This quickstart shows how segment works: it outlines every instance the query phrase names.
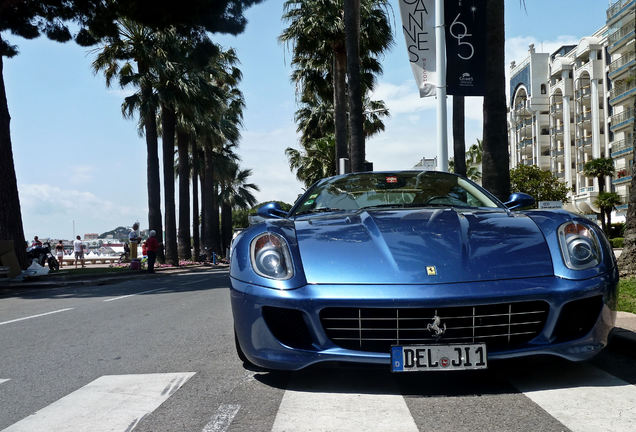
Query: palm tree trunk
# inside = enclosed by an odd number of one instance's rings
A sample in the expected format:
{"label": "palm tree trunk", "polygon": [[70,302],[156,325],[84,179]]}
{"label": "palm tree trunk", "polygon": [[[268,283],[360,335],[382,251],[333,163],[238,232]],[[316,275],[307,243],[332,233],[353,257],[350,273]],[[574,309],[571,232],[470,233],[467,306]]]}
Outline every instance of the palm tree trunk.
{"label": "palm tree trunk", "polygon": [[175,198],[174,171],[175,126],[176,124],[176,117],[174,108],[162,103],[161,111],[162,131],[163,165],[164,183],[165,219],[165,246],[166,262],[172,265],[178,266],[178,258],[176,232]]}
{"label": "palm tree trunk", "polygon": [[198,175],[200,159],[199,158],[199,151],[195,142],[193,140],[191,150],[193,166],[192,167],[192,225],[193,247],[193,259],[195,262],[200,260],[200,235],[199,231],[200,227],[199,218],[199,192],[198,181],[199,183]]}
{"label": "palm tree trunk", "polygon": [[0,54],[0,186],[0,225],[0,240],[12,240],[15,253],[21,268],[26,268],[27,264],[25,242],[20,203],[13,157],[10,133],[10,119],[3,75],[3,56]]}
{"label": "palm tree trunk", "polygon": [[[156,237],[163,245],[163,227],[161,209],[161,190],[157,132],[156,115],[156,111],[144,114],[144,123],[147,151],[147,181],[148,203],[148,216],[149,228],[156,231]],[[161,246],[157,252],[157,260],[161,263],[165,263],[165,257],[163,247]]]}
{"label": "palm tree trunk", "polygon": [[228,251],[232,237],[232,209],[231,205],[224,201],[221,205],[221,235],[223,255],[228,259]]}
{"label": "palm tree trunk", "polygon": [[204,251],[209,247],[207,240],[205,227],[206,225],[205,221],[206,219],[207,209],[209,206],[208,196],[205,192],[206,188],[206,159],[205,152],[201,149],[199,154],[201,160],[203,164],[203,168],[200,173],[201,204],[200,217],[200,235],[202,247]]}
{"label": "palm tree trunk", "polygon": [[486,81],[486,94],[483,107],[483,135],[482,182],[483,186],[504,202],[510,194],[510,178],[505,94],[504,25],[504,0],[490,0],[486,2],[488,26],[487,33],[487,43],[489,55],[486,72],[488,77]]}
{"label": "palm tree trunk", "polygon": [[362,98],[360,80],[359,38],[360,26],[360,0],[344,0],[344,7],[345,41],[347,57],[347,72],[349,95],[349,121],[351,138],[350,142],[351,172],[357,172],[364,171],[365,153],[365,141],[363,129]]}
{"label": "palm tree trunk", "polygon": [[465,133],[465,101],[464,96],[458,95],[453,95],[453,116],[452,120],[453,124],[453,138],[454,160],[454,172],[459,175],[466,177]]}
{"label": "palm tree trunk", "polygon": [[179,161],[178,171],[179,173],[179,218],[178,241],[178,254],[180,259],[190,260],[192,258],[191,249],[190,222],[190,191],[189,184],[190,180],[189,145],[189,139],[186,133],[180,132],[177,135],[177,141]]}
{"label": "palm tree trunk", "polygon": [[[221,254],[220,229],[219,204],[219,196],[218,192],[219,188],[218,181],[216,177],[216,173],[214,169],[209,172],[211,185],[212,186],[209,212],[210,214],[210,225],[205,229],[209,231],[210,242],[212,251],[216,252],[217,255]],[[213,159],[212,166],[216,165],[214,152],[211,156]]]}
{"label": "palm tree trunk", "polygon": [[346,119],[347,112],[346,89],[346,51],[344,46],[340,46],[335,49],[333,64],[334,64],[333,70],[334,106],[334,123],[336,150],[335,165],[335,172],[339,174],[339,162],[340,158],[349,158],[347,140],[347,128]]}
{"label": "palm tree trunk", "polygon": [[214,212],[215,193],[214,189],[213,166],[213,151],[210,143],[208,143],[205,148],[204,153],[204,185],[202,189],[202,193],[204,206],[203,223],[203,239],[204,247],[206,248],[207,258],[210,261],[212,252],[215,251],[214,244],[214,231],[213,227],[215,222],[213,216],[215,212],[217,214],[216,223],[218,233],[218,210]]}

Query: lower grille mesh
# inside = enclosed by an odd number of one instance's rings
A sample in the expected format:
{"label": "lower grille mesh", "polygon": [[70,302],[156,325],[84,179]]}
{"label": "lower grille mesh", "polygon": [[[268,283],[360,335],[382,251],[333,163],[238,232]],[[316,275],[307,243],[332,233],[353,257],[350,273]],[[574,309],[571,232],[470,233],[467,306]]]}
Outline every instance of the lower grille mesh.
{"label": "lower grille mesh", "polygon": [[538,335],[543,329],[550,305],[542,301],[527,302],[440,308],[343,308],[335,307],[323,309],[320,314],[321,322],[326,333],[333,343],[344,348],[363,351],[380,352],[388,352],[392,345],[421,345],[441,343],[485,343],[490,351],[513,348],[523,345]]}

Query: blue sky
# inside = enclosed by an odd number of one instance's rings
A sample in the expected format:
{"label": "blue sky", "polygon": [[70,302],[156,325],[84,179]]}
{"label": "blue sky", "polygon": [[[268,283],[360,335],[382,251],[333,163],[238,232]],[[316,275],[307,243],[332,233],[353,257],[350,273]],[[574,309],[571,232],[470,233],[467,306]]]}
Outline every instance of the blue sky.
{"label": "blue sky", "polygon": [[[118,88],[107,89],[102,75],[93,75],[90,65],[95,54],[72,43],[60,44],[41,38],[30,42],[4,33],[11,43],[19,45],[20,54],[4,62],[4,75],[10,112],[12,140],[26,239],[34,236],[72,238],[74,220],[76,234],[104,231],[139,220],[145,229],[147,222],[146,165],[145,142],[138,134],[136,120],[122,119],[120,107],[126,92]],[[248,24],[245,32],[239,36],[213,35],[215,41],[238,51],[244,77],[241,87],[246,99],[245,122],[239,151],[243,167],[253,169],[252,181],[262,188],[256,195],[259,201],[276,199],[291,202],[303,189],[289,169],[283,149],[298,145],[294,122],[295,90],[289,79],[290,52],[276,41],[284,26],[280,19],[283,8],[283,0],[266,0],[247,11]],[[396,44],[382,60],[384,75],[379,78],[374,97],[385,100],[391,112],[385,132],[367,142],[367,157],[378,170],[409,169],[422,157],[435,157],[435,100],[430,98],[420,100],[411,71],[402,34],[397,0],[392,0]],[[506,0],[506,62],[522,60],[526,56],[529,43],[534,43],[537,51],[552,52],[562,44],[574,43],[603,26],[608,2],[604,0],[526,0],[525,11],[518,0]],[[482,136],[481,98],[467,98],[466,140],[469,145]]]}

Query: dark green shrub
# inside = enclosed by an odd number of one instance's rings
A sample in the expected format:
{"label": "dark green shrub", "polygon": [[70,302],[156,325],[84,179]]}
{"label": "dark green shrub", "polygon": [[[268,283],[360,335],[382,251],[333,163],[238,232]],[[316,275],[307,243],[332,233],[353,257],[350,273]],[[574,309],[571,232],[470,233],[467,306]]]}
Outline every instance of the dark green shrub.
{"label": "dark green shrub", "polygon": [[617,238],[612,238],[611,237],[610,242],[613,248],[618,249],[623,248],[624,242],[624,238],[622,237],[615,237]]}

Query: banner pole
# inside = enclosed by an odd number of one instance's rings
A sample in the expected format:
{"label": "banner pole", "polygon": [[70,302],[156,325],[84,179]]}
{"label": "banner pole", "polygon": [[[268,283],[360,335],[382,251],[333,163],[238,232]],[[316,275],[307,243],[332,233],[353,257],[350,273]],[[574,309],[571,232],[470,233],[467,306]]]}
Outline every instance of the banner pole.
{"label": "banner pole", "polygon": [[438,79],[438,83],[436,95],[437,97],[437,149],[438,161],[437,170],[447,172],[448,168],[447,122],[446,77],[446,57],[444,15],[444,0],[435,0],[435,27],[436,49],[436,67]]}

